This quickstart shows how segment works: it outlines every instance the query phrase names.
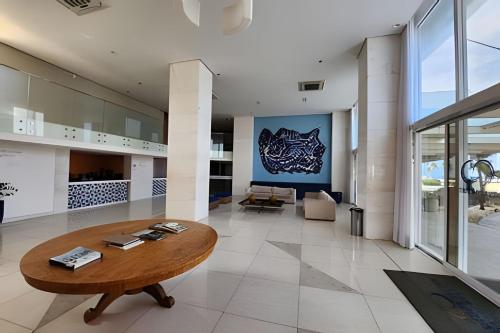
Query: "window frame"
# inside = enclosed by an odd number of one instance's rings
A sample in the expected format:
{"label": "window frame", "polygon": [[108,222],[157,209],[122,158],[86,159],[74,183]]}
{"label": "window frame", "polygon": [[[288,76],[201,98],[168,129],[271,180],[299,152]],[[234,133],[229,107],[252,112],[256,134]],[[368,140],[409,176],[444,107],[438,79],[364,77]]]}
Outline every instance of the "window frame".
{"label": "window frame", "polygon": [[[429,254],[434,255],[421,245],[420,237],[421,209],[421,189],[419,185],[420,177],[420,132],[441,125],[446,125],[446,143],[445,174],[447,186],[449,178],[448,169],[450,147],[448,146],[449,140],[449,124],[454,124],[456,145],[454,149],[455,153],[455,171],[464,161],[464,148],[466,134],[464,130],[464,119],[474,115],[496,109],[500,107],[500,82],[481,91],[468,95],[467,41],[465,4],[465,0],[425,0],[413,17],[414,31],[418,32],[418,27],[423,24],[425,20],[440,1],[453,1],[453,10],[455,49],[455,68],[456,102],[421,119],[417,119],[411,126],[414,139],[415,150],[414,161],[414,189],[417,201],[416,213],[414,219],[416,245]],[[457,178],[457,188],[458,194],[456,198],[457,214],[458,247],[457,258],[457,268],[448,261],[448,238],[449,214],[447,206],[444,236],[444,243],[443,259],[437,258],[451,272],[473,287],[495,304],[500,305],[500,295],[465,273],[461,269],[467,270],[465,257],[468,239],[466,225],[464,225],[464,217],[466,213],[467,199],[460,190],[465,187],[463,181]],[[421,94],[420,96],[421,77],[419,37],[417,39],[416,47],[413,51],[413,64],[417,70],[415,74],[418,84],[414,89],[413,93],[417,94],[415,112],[420,112]],[[447,191],[446,198],[448,206],[450,198]]]}

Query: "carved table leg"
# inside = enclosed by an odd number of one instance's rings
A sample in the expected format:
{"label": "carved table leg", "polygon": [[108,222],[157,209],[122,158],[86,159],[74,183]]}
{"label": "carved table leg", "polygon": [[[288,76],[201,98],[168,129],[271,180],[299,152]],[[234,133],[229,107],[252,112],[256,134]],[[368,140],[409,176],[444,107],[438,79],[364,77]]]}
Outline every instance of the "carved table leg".
{"label": "carved table leg", "polygon": [[170,308],[175,304],[175,300],[172,296],[167,296],[163,288],[160,284],[155,284],[153,285],[147,286],[142,289],[145,292],[150,295],[158,302],[160,306],[168,308]]}
{"label": "carved table leg", "polygon": [[102,296],[97,304],[94,308],[89,308],[84,314],[84,320],[86,324],[100,316],[105,309],[114,301],[121,296],[125,294],[129,294],[131,295],[136,294],[142,291],[150,295],[158,302],[161,307],[171,308],[175,304],[175,300],[172,296],[167,296],[164,290],[160,284],[153,284],[140,289],[131,290],[126,292],[114,293],[107,293]]}
{"label": "carved table leg", "polygon": [[84,319],[85,323],[87,323],[95,319],[102,314],[102,313],[112,302],[124,294],[122,293],[107,293],[102,296],[97,304],[94,308],[89,308],[84,314]]}

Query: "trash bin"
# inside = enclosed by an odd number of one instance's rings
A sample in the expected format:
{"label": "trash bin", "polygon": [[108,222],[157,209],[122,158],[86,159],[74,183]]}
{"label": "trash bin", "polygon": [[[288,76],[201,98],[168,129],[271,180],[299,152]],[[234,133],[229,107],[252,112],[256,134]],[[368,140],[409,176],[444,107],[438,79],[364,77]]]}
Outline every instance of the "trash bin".
{"label": "trash bin", "polygon": [[363,209],[362,209],[358,207],[352,207],[354,208],[350,208],[351,214],[351,235],[358,236],[362,236],[363,234]]}

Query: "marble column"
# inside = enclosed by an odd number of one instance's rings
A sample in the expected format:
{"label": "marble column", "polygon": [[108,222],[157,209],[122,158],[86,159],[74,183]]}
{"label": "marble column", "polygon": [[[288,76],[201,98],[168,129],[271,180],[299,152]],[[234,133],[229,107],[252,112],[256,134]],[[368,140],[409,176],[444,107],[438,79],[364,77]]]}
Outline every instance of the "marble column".
{"label": "marble column", "polygon": [[399,34],[379,37],[367,38],[359,56],[358,105],[359,118],[358,123],[358,166],[357,193],[359,206],[365,210],[364,219],[364,237],[370,239],[379,239],[392,240],[394,207],[396,154],[396,127],[400,65],[400,48],[401,40]]}
{"label": "marble column", "polygon": [[332,113],[332,137],[331,152],[333,157],[331,163],[331,192],[342,192],[343,196],[342,197],[343,202],[349,202],[350,197],[349,180],[349,170],[351,150],[349,137],[350,111],[337,111]]}
{"label": "marble column", "polygon": [[250,185],[253,175],[253,155],[254,133],[254,116],[236,116],[234,119],[233,155],[233,169],[232,190],[232,194],[236,196],[242,196],[246,194],[246,190]]}
{"label": "marble column", "polygon": [[168,146],[166,212],[166,218],[194,221],[198,221],[208,217],[210,148],[212,89],[212,74],[206,66],[199,60],[175,63],[170,65],[170,82],[168,122]]}

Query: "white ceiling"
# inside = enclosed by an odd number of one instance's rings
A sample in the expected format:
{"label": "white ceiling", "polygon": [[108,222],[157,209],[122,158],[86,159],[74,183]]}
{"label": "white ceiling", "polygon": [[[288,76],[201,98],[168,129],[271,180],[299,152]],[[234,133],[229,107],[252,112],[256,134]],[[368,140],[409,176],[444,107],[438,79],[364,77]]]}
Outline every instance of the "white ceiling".
{"label": "white ceiling", "polygon": [[[191,24],[182,12],[181,0],[102,0],[109,8],[82,16],[77,16],[54,0],[0,0],[0,41],[85,77],[124,93],[129,90],[132,97],[164,110],[168,109],[168,63],[198,58],[203,60],[214,73],[221,73],[214,80],[214,90],[221,100],[214,102],[214,113],[221,115],[268,115],[321,113],[348,109],[357,99],[357,64],[356,55],[364,37],[385,35],[399,32],[392,24],[407,22],[423,0],[254,0],[254,19],[249,29],[237,35],[224,36],[221,31],[223,8],[230,0],[202,0],[200,29]],[[327,79],[323,92],[297,92],[297,81]],[[307,103],[301,100],[307,96]]]}

